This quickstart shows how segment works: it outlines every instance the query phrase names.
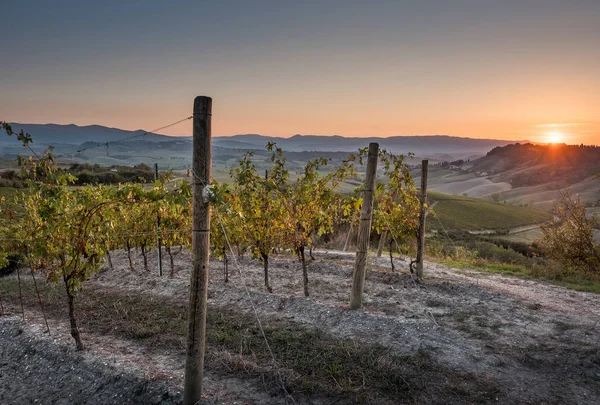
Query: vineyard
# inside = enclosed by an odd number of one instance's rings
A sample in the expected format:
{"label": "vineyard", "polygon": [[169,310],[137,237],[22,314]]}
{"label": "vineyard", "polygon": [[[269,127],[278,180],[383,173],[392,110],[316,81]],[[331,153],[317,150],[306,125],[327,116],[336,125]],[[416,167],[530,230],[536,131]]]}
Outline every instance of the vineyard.
{"label": "vineyard", "polygon": [[[6,265],[8,255],[23,256],[25,264],[34,272],[40,270],[48,281],[64,281],[68,300],[72,335],[79,350],[84,347],[78,331],[74,300],[76,293],[90,276],[98,271],[105,259],[112,266],[111,250],[126,248],[130,265],[133,271],[131,250],[140,248],[144,270],[149,271],[147,253],[160,243],[168,255],[172,277],[174,255],[191,246],[192,214],[192,188],[187,181],[171,182],[169,172],[147,187],[140,183],[124,183],[114,187],[102,185],[71,186],[77,179],[72,175],[56,169],[50,149],[44,156],[35,155],[20,161],[22,169],[21,177],[28,179],[29,189],[19,199],[4,203],[3,213],[9,218],[0,229],[0,265]],[[304,295],[310,295],[305,249],[312,246],[312,237],[319,236],[335,237],[334,231],[346,223],[355,226],[358,220],[357,209],[361,204],[360,189],[356,190],[355,197],[343,199],[335,190],[345,179],[356,176],[355,163],[362,164],[366,149],[348,156],[347,160],[324,175],[318,174],[329,162],[325,159],[310,160],[292,183],[286,166],[283,151],[271,142],[266,149],[272,153],[272,167],[262,176],[254,165],[251,151],[245,154],[231,173],[232,185],[213,182],[208,189],[213,208],[210,235],[212,255],[228,262],[231,255],[243,256],[247,253],[264,264],[264,286],[270,293],[269,276],[269,257],[279,252],[290,252],[297,255],[302,262],[304,281]],[[374,226],[377,231],[390,230],[390,240],[404,239],[415,233],[419,201],[404,157],[382,151],[381,156],[387,181],[378,183]],[[8,135],[17,135],[27,148],[31,140],[30,134],[14,134],[9,126],[4,124]],[[15,216],[14,206],[20,206],[25,215]]]}
{"label": "vineyard", "polygon": [[[399,255],[413,253],[418,224],[419,199],[404,157],[380,151],[380,175],[374,191],[372,236],[383,235],[380,245],[389,247],[390,258],[370,258],[365,294],[365,311],[347,311],[354,255],[330,249],[348,244],[347,236],[358,228],[363,189],[359,186],[351,196],[338,193],[340,185],[350,179],[360,183],[367,149],[349,155],[342,164],[332,167],[326,159],[313,160],[292,177],[281,149],[268,143],[272,166],[264,173],[258,171],[250,152],[242,156],[228,183],[202,184],[211,207],[210,233],[211,265],[207,327],[207,403],[468,403],[504,400],[509,403],[593,403],[600,395],[596,381],[599,375],[598,335],[593,332],[599,317],[600,303],[594,295],[573,296],[565,290],[495,276],[483,277],[428,263],[425,281],[413,277],[410,260]],[[2,313],[34,317],[49,333],[71,334],[77,353],[60,343],[70,362],[77,364],[89,337],[91,349],[112,363],[111,367],[86,360],[81,373],[98,376],[103,385],[87,387],[99,395],[96,403],[177,403],[181,397],[187,313],[186,306],[191,263],[193,186],[188,181],[174,181],[171,173],[163,173],[155,182],[73,186],[75,176],[57,168],[51,151],[20,160],[21,178],[28,182],[25,191],[1,202],[0,267],[20,260],[13,275],[0,279]],[[12,344],[0,349],[7,358],[26,346],[28,351],[50,363],[50,356],[28,346],[37,331],[15,326],[11,321],[2,324],[3,339]],[[156,246],[160,244],[166,256],[167,274],[158,276]],[[113,368],[127,361],[137,370],[115,381]],[[17,401],[0,391],[0,400],[15,404],[34,400],[23,386]],[[31,365],[25,372],[15,364],[10,371],[41,379],[48,376]],[[564,365],[569,377],[564,380],[554,353],[572,353]],[[3,124],[4,130],[28,145],[32,138]],[[568,298],[588,307],[587,315],[577,314],[577,303],[565,306],[560,300]],[[51,352],[49,341],[41,339],[38,347]],[[540,386],[527,392],[529,380]],[[113,384],[116,398],[106,392]],[[199,181],[196,173],[191,172],[192,183]],[[61,398],[52,387],[53,398]]]}

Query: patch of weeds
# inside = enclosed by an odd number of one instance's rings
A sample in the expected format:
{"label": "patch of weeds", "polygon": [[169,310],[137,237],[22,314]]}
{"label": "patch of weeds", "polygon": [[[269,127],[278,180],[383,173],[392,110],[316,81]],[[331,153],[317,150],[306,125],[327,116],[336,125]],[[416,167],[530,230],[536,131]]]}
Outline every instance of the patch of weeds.
{"label": "patch of weeds", "polygon": [[547,345],[542,343],[543,344],[536,344],[530,345],[519,350],[517,357],[518,360],[525,365],[532,368],[539,368],[542,364],[540,354],[550,351]]}
{"label": "patch of weeds", "polygon": [[496,332],[500,330],[504,325],[505,324],[501,321],[498,320],[490,324],[490,328]]}
{"label": "patch of weeds", "polygon": [[495,367],[502,368],[506,367],[507,365],[506,361],[505,361],[502,359],[497,359],[493,364]]}
{"label": "patch of weeds", "polygon": [[[367,402],[372,403],[391,401],[407,403],[420,403],[429,390],[436,395],[451,395],[456,384],[462,384],[461,402],[475,403],[484,400],[490,392],[496,393],[498,386],[474,373],[458,373],[437,362],[430,349],[422,348],[410,355],[400,355],[383,346],[335,338],[318,329],[310,328],[277,318],[263,318],[263,328],[271,349],[286,379],[286,387],[292,394],[325,393],[341,396],[343,403]],[[82,329],[89,333],[105,334],[138,341],[154,350],[182,353],[187,335],[187,306],[185,301],[171,297],[157,296],[150,293],[110,290],[96,285],[78,294],[75,304]],[[207,359],[210,367],[227,372],[239,371],[242,363],[243,375],[252,376],[262,375],[276,387],[272,359],[253,315],[238,309],[209,305],[207,316],[206,339],[209,352]],[[47,293],[59,286],[44,285],[44,291],[46,308],[51,316],[66,319],[65,300],[61,295]],[[0,287],[8,300],[18,303],[18,293],[5,291],[14,290],[15,279],[0,279]],[[231,362],[225,371],[222,362],[209,353],[230,353]],[[37,304],[31,293],[26,300],[27,307],[34,308]]]}
{"label": "patch of weeds", "polygon": [[482,327],[488,327],[488,320],[486,317],[480,316],[474,316],[473,319],[477,325],[477,326]]}
{"label": "patch of weeds", "polygon": [[476,339],[482,340],[489,341],[493,340],[493,336],[483,327],[466,322],[458,324],[455,329],[464,333],[470,337]]}
{"label": "patch of weeds", "polygon": [[389,289],[383,289],[376,293],[374,296],[380,298],[389,298],[395,295],[397,293],[393,290]]}
{"label": "patch of weeds", "polygon": [[491,262],[479,259],[474,260],[444,260],[443,263],[449,266],[461,268],[473,268],[486,271],[487,272],[499,274],[518,275],[528,275],[528,271],[527,267],[517,264],[503,263]]}
{"label": "patch of weeds", "polygon": [[569,330],[575,329],[576,327],[576,325],[560,321],[556,320],[558,321],[554,321],[554,326],[557,331],[561,333],[563,333]]}
{"label": "patch of weeds", "polygon": [[441,299],[433,297],[431,297],[426,299],[425,304],[429,307],[444,307],[448,306],[447,302]]}
{"label": "patch of weeds", "polygon": [[470,316],[467,312],[463,311],[455,311],[451,313],[452,318],[457,322],[462,323],[466,322],[470,317]]}
{"label": "patch of weeds", "polygon": [[586,274],[568,273],[562,274],[548,274],[540,270],[539,266],[530,267],[518,264],[502,263],[492,262],[480,259],[470,260],[443,260],[440,262],[451,267],[480,270],[491,273],[515,276],[528,279],[536,279],[577,291],[586,292],[590,292],[600,294],[600,277],[596,275],[587,273]]}
{"label": "patch of weeds", "polygon": [[470,336],[476,339],[482,340],[489,341],[493,340],[493,336],[486,330],[481,328],[477,328],[473,330],[472,330],[470,334]]}

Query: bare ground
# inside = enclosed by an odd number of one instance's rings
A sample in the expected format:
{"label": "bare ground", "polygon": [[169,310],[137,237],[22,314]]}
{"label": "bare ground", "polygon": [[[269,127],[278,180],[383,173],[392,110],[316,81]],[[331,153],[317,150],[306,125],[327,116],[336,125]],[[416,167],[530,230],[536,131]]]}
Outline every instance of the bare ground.
{"label": "bare ground", "polygon": [[[238,261],[248,287],[248,293],[234,262],[230,265],[230,282],[223,283],[222,262],[212,262],[209,292],[209,315],[236,320],[225,324],[212,344],[209,338],[203,403],[210,404],[248,403],[292,403],[281,387],[283,381],[295,403],[417,403],[600,404],[600,297],[534,281],[449,268],[440,264],[426,263],[426,279],[417,284],[407,271],[408,263],[398,258],[395,272],[391,272],[388,258],[371,258],[365,289],[364,311],[351,311],[347,308],[354,254],[320,251],[309,265],[310,297],[303,297],[301,265],[294,257],[271,258],[271,295],[263,287],[262,264],[244,257]],[[176,257],[176,277],[157,277],[155,260],[151,260],[151,272],[130,271],[125,253],[113,252],[114,269],[108,269],[89,281],[78,297],[83,337],[88,349],[82,353],[75,352],[63,314],[49,307],[52,335],[42,333],[40,314],[32,299],[26,308],[27,324],[20,324],[18,301],[8,301],[1,278],[0,287],[5,309],[13,315],[1,318],[0,404],[48,403],[178,403],[183,382],[185,340],[173,330],[183,323],[174,323],[162,330],[150,318],[146,332],[128,330],[127,311],[138,303],[168,305],[170,319],[185,315],[191,258],[186,251]],[[287,335],[290,343],[302,333],[327,349],[322,356],[333,356],[332,345],[347,351],[350,359],[361,359],[367,349],[378,355],[365,363],[374,373],[362,372],[362,385],[351,379],[339,358],[333,357],[325,375],[307,373],[307,366],[284,349]],[[243,343],[262,339],[257,329],[243,323],[253,318],[253,305],[268,330],[278,367],[255,345]],[[239,349],[231,349],[239,342],[227,333],[242,323]],[[100,323],[101,313],[112,313],[110,322]],[[44,285],[47,300],[58,292]],[[319,369],[322,358],[312,358],[311,362]],[[389,373],[398,378],[384,385]]]}

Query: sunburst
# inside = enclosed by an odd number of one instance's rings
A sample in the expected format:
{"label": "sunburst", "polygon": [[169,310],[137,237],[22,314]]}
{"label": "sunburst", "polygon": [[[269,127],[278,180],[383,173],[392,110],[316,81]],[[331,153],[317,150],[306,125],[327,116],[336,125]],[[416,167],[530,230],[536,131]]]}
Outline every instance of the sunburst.
{"label": "sunburst", "polygon": [[562,132],[552,131],[554,132],[549,132],[544,135],[546,135],[546,139],[548,143],[556,144],[561,143],[564,141],[564,135]]}

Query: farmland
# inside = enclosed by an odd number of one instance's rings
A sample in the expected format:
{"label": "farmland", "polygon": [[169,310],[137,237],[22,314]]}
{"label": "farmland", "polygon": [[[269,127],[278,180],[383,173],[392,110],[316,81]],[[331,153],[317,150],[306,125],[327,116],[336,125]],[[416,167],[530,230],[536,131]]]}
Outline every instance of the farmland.
{"label": "farmland", "polygon": [[428,197],[433,207],[433,212],[438,216],[439,222],[434,218],[429,219],[429,228],[440,230],[442,224],[444,228],[452,230],[507,230],[528,225],[539,224],[552,219],[552,215],[546,212],[526,207],[517,206],[469,197],[444,194],[437,192],[429,192]]}

